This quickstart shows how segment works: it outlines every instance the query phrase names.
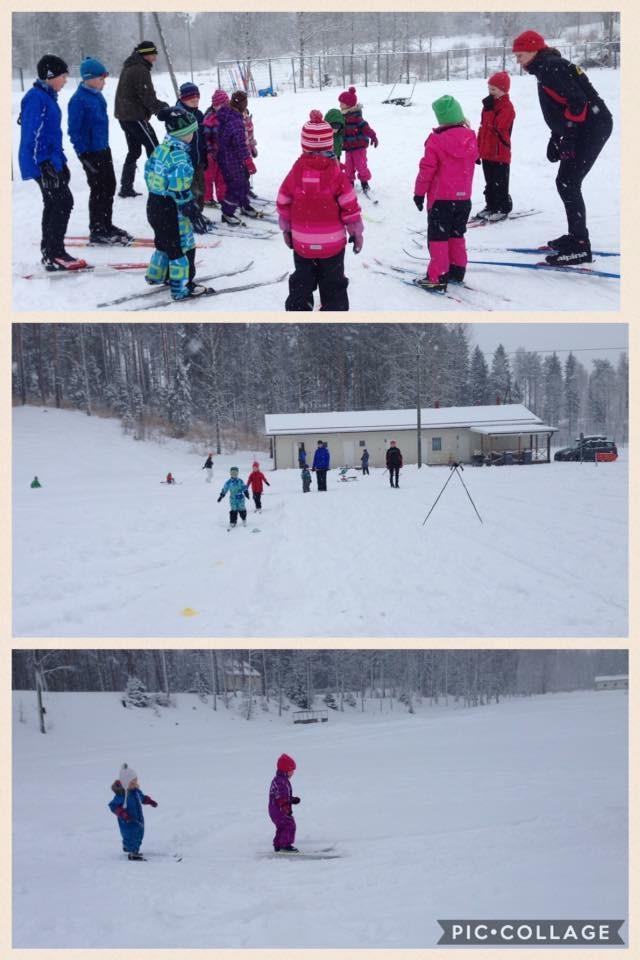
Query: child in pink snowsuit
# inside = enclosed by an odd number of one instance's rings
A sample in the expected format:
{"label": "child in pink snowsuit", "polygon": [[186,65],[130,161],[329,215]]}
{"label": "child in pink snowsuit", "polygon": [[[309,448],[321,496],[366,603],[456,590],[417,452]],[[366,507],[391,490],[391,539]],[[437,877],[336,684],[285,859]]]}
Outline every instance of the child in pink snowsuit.
{"label": "child in pink snowsuit", "polygon": [[458,102],[452,96],[443,96],[432,104],[439,125],[427,138],[414,189],[414,202],[419,211],[423,210],[425,193],[427,197],[428,225],[428,240],[430,259],[426,277],[416,282],[423,288],[432,292],[445,293],[448,282],[462,283],[467,263],[467,256],[464,236],[471,208],[471,190],[478,150],[475,133],[470,129]]}
{"label": "child in pink snowsuit", "polygon": [[216,112],[219,107],[229,103],[229,98],[225,91],[219,89],[213,93],[211,107],[206,111],[204,117],[205,141],[207,148],[207,165],[204,171],[204,204],[213,206],[215,199],[219,203],[224,199],[226,190],[224,179],[217,161],[218,144],[217,135],[217,128],[218,124]]}
{"label": "child in pink snowsuit", "polygon": [[296,824],[291,811],[291,806],[300,803],[300,798],[292,795],[290,779],[296,768],[295,762],[289,755],[283,754],[277,760],[277,772],[270,785],[268,810],[270,818],[276,826],[276,833],[273,841],[274,851],[298,852],[293,845],[295,838]]}
{"label": "child in pink snowsuit", "polygon": [[374,148],[378,148],[378,140],[375,132],[362,117],[362,107],[357,101],[357,95],[355,87],[351,87],[339,95],[339,105],[344,117],[343,148],[345,152],[345,172],[353,185],[357,175],[364,193],[368,193],[371,174],[367,164],[367,149],[370,141]]}

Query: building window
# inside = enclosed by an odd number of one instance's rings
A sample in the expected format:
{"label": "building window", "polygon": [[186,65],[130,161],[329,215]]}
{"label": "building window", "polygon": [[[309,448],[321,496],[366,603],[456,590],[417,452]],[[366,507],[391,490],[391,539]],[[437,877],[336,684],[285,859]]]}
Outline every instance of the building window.
{"label": "building window", "polygon": [[365,442],[364,440],[360,440],[359,442],[359,446],[361,447],[365,447]]}
{"label": "building window", "polygon": [[442,451],[442,437],[433,437],[431,442],[432,446],[432,452]]}

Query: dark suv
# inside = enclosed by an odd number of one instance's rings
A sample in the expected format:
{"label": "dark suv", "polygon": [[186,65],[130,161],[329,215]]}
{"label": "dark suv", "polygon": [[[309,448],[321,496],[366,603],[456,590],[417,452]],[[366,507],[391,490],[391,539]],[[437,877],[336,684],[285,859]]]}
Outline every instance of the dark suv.
{"label": "dark suv", "polygon": [[586,436],[576,440],[574,446],[561,449],[555,453],[554,460],[561,461],[595,461],[597,453],[599,459],[616,460],[618,456],[617,448],[615,442],[608,440],[603,436]]}

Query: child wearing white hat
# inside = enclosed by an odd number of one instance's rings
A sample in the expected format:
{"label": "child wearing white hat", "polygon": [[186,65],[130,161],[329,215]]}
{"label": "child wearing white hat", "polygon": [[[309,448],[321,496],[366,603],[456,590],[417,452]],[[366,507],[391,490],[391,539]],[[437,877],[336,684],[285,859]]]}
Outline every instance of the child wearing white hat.
{"label": "child wearing white hat", "polygon": [[121,836],[123,852],[127,853],[129,860],[145,860],[140,852],[140,848],[144,834],[144,822],[143,805],[150,805],[154,808],[158,806],[157,802],[140,790],[136,771],[124,762],[116,779],[111,788],[115,796],[108,805],[117,818]]}

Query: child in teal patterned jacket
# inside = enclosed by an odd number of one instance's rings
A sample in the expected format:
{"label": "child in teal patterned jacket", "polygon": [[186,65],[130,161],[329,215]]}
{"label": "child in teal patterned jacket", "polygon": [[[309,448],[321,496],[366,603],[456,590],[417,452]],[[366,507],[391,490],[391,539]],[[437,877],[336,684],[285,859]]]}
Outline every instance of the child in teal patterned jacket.
{"label": "child in teal patterned jacket", "polygon": [[248,487],[239,477],[239,468],[234,466],[230,468],[230,477],[225,483],[221,491],[217,502],[221,502],[228,492],[230,495],[229,529],[235,527],[237,523],[237,518],[239,513],[243,526],[246,526],[246,520],[247,514],[245,502],[245,498],[249,500],[249,491]]}

